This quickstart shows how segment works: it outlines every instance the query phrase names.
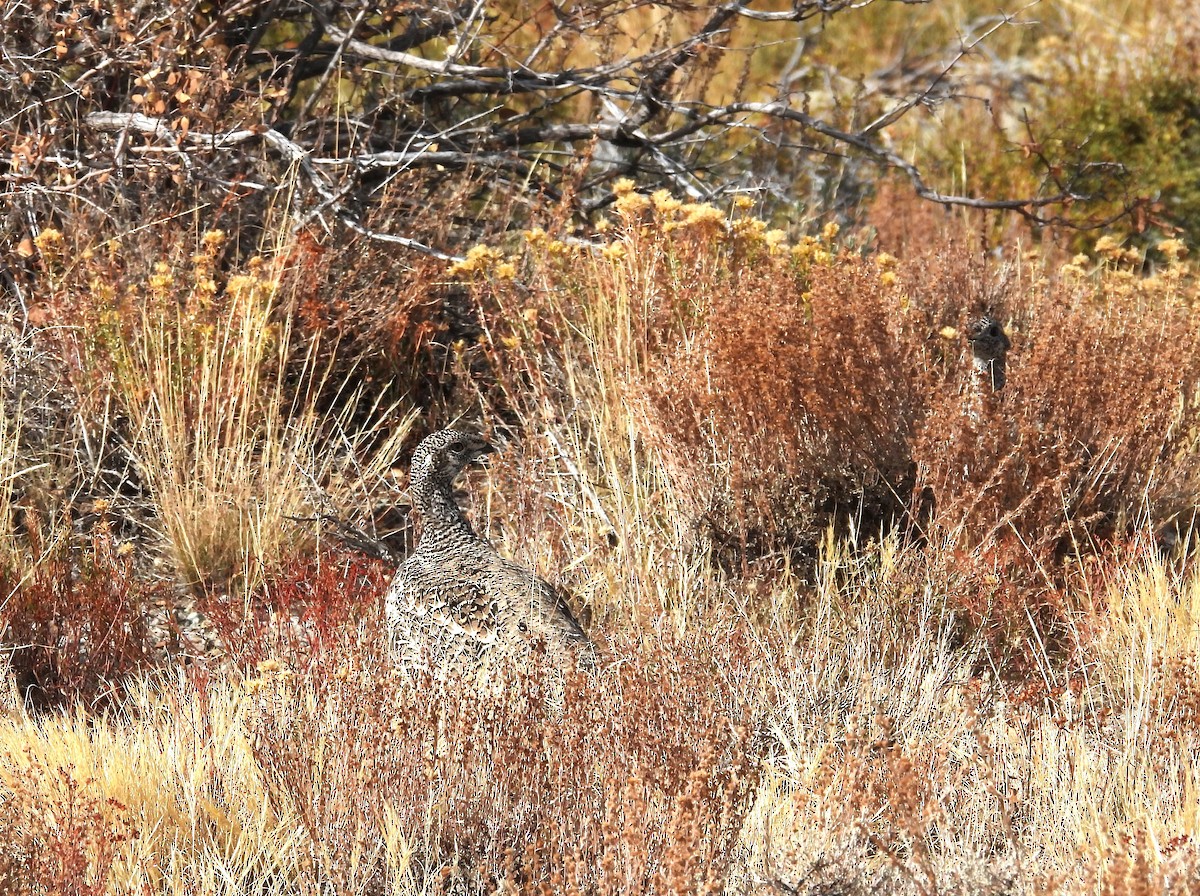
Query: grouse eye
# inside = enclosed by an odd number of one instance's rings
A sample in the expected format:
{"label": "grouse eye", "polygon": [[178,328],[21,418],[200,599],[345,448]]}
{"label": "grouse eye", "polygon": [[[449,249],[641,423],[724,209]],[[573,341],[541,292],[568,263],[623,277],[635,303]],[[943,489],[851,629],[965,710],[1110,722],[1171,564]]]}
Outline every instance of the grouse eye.
{"label": "grouse eye", "polygon": [[455,453],[460,453],[465,449],[464,441],[456,439],[449,444],[448,449]]}

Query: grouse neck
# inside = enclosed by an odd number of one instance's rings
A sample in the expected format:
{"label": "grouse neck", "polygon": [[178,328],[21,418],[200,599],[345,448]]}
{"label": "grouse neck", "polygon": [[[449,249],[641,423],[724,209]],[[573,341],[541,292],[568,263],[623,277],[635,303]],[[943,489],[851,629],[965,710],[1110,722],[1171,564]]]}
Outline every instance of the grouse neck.
{"label": "grouse neck", "polygon": [[475,532],[457,504],[448,489],[435,485],[427,490],[419,504],[424,523],[423,539],[432,537],[436,538],[457,537],[476,538]]}

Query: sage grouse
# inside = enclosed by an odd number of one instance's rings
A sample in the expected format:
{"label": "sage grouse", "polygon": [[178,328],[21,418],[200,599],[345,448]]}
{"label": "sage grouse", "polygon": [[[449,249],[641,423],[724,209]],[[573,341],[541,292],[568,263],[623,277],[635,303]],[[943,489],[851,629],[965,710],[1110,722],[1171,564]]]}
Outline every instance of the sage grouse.
{"label": "sage grouse", "polygon": [[570,645],[586,645],[587,639],[576,620],[552,587],[530,571],[500,556],[490,543],[477,535],[454,500],[452,486],[462,469],[495,450],[484,438],[449,428],[423,439],[413,455],[409,489],[414,508],[424,520],[419,544],[399,569],[385,597],[385,612],[394,647],[403,666],[443,673],[451,670],[465,675],[485,670],[497,656],[525,656],[539,639],[551,651]]}
{"label": "sage grouse", "polygon": [[990,388],[986,391],[997,392],[1004,387],[1006,380],[1006,358],[1011,342],[1000,323],[989,315],[973,320],[969,327],[967,337],[972,349],[973,370],[976,378]]}

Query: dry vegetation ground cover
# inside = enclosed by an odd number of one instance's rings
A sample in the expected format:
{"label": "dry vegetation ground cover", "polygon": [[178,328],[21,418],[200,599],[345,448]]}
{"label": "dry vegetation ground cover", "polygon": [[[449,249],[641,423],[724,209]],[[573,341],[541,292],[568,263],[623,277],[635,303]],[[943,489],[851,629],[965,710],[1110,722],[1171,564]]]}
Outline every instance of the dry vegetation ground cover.
{"label": "dry vegetation ground cover", "polygon": [[[1163,54],[1130,51],[1099,71],[1051,41],[1069,25],[1111,49],[1180,13],[1173,3],[1147,4],[1157,17],[1101,4],[1045,4],[1059,30],[997,48],[1036,65],[1053,55],[1076,83],[1095,75],[1103,88],[1038,105],[1148,156],[1122,229],[1080,236],[921,204],[904,185],[881,183],[844,224],[766,223],[749,196],[713,206],[615,179],[610,204],[587,234],[570,224],[570,195],[502,208],[497,219],[525,221],[447,260],[405,255],[358,234],[325,231],[281,199],[241,231],[234,192],[221,209],[164,207],[149,227],[69,200],[13,248],[23,270],[0,346],[0,610],[7,663],[0,733],[0,891],[7,893],[352,894],[482,893],[683,894],[1179,893],[1200,891],[1200,587],[1191,534],[1200,486],[1200,277],[1185,239],[1195,128],[1180,111],[1197,100],[1194,42],[1164,31]],[[403,462],[421,434],[456,420],[483,428],[502,448],[465,497],[474,520],[505,553],[565,587],[598,650],[596,665],[502,669],[491,690],[398,672],[382,644],[382,591],[414,535],[406,521]],[[1002,321],[1013,341],[1005,390],[980,398],[970,378],[965,325],[984,312]],[[969,127],[950,115],[902,136],[976,189],[1018,170],[979,148],[969,171],[936,133]],[[952,2],[921,12],[919,41],[937,42],[975,7]],[[888,15],[871,8],[857,31],[829,38],[892,52]],[[470,185],[438,199],[458,225],[487,211]],[[436,229],[396,194],[375,213]],[[1160,121],[1173,137],[1162,146],[1139,135]]]}
{"label": "dry vegetation ground cover", "polygon": [[[299,340],[278,310],[320,300],[303,274],[324,249],[286,247],[218,276],[211,266],[223,238],[208,232],[188,255],[78,249],[49,229],[40,238],[47,312],[87,323],[24,336],[50,357],[39,397],[10,364],[5,476],[26,486],[6,505],[10,663],[31,704],[15,700],[1,733],[5,886],[35,892],[441,892],[448,889],[571,892],[1121,892],[1196,880],[1199,582],[1183,555],[1156,546],[1151,525],[1186,516],[1196,477],[1197,278],[1175,244],[1156,268],[1105,240],[1097,254],[1058,264],[1023,255],[996,269],[917,208],[910,222],[937,251],[860,255],[830,229],[792,242],[753,219],[621,187],[606,245],[599,252],[532,230],[508,250],[481,249],[447,273],[478,309],[478,334],[451,344],[443,360],[509,441],[497,464],[474,482],[473,513],[507,552],[570,587],[605,660],[595,669],[567,670],[561,709],[547,702],[545,670],[511,670],[491,693],[397,675],[380,645],[379,601],[390,566],[336,544],[313,519],[334,509],[366,531],[349,509],[396,503],[389,466],[413,423],[402,407],[382,407],[345,379],[333,386],[318,330]],[[1016,345],[1007,388],[981,419],[972,409],[961,323],[984,309],[1004,316]],[[201,652],[189,627],[155,617],[178,605],[185,584],[216,644]],[[34,415],[55,410],[79,436],[48,454]],[[137,469],[110,498],[100,495],[108,450]],[[75,517],[54,516],[54,490],[74,490]]]}

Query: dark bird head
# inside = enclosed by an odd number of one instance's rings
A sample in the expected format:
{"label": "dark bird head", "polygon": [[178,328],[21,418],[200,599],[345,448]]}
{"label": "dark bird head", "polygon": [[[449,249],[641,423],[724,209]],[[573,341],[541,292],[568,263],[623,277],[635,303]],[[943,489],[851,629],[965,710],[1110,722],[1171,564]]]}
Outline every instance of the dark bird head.
{"label": "dark bird head", "polygon": [[1003,358],[1010,347],[1011,343],[1001,324],[994,318],[990,316],[984,316],[971,322],[968,328],[967,337],[971,344],[974,357],[981,361],[992,361]]}
{"label": "dark bird head", "polygon": [[990,316],[984,316],[971,322],[968,328],[967,337],[971,345],[973,358],[972,362],[977,373],[986,377],[993,391],[998,391],[1004,387],[1006,380],[1006,356],[1011,343],[1001,324]]}
{"label": "dark bird head", "polygon": [[419,444],[412,457],[411,472],[411,482],[413,487],[423,482],[449,487],[465,467],[490,454],[496,449],[479,435],[455,429],[446,429],[431,434]]}

